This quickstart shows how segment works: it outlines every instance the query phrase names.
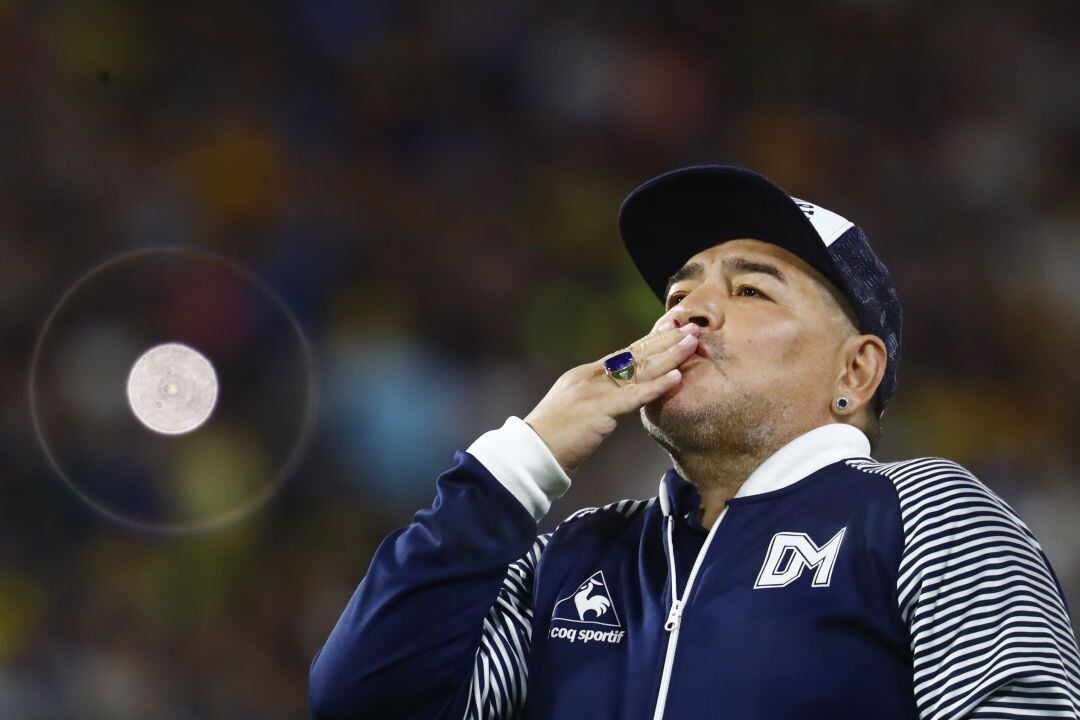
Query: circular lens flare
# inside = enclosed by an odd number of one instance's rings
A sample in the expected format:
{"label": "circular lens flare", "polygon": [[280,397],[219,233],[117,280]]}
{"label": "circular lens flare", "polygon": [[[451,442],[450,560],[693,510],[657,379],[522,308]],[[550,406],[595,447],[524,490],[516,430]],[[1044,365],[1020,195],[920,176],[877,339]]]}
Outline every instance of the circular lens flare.
{"label": "circular lens flare", "polygon": [[302,455],[312,426],[315,382],[310,350],[299,324],[279,297],[261,280],[240,264],[205,251],[160,247],[123,254],[96,266],[67,290],[50,313],[37,340],[31,364],[29,390],[31,416],[37,438],[52,467],[77,497],[107,518],[140,530],[166,534],[194,533],[224,526],[249,514],[276,495]]}

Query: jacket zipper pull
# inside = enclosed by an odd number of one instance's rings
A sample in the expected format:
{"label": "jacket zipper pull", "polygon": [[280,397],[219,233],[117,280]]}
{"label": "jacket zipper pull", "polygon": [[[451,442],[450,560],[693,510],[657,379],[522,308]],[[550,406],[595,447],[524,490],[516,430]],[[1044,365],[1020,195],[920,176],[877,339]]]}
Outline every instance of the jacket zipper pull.
{"label": "jacket zipper pull", "polygon": [[678,599],[674,599],[666,622],[664,628],[666,631],[671,632],[678,628],[680,624],[684,605],[684,601]]}

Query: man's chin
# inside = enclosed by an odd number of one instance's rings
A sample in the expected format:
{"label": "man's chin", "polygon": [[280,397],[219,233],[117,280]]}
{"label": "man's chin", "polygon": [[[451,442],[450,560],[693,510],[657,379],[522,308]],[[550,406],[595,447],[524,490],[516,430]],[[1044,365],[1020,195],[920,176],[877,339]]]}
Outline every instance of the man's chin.
{"label": "man's chin", "polygon": [[681,382],[670,389],[654,400],[644,405],[641,410],[644,416],[646,416],[653,422],[659,419],[666,413],[670,411],[669,407],[673,410],[678,407],[678,404],[687,393],[684,383]]}
{"label": "man's chin", "polygon": [[[695,378],[693,370],[685,374],[684,381],[668,392],[641,408],[640,415],[644,428],[654,440],[670,453],[709,451],[728,448],[740,451],[761,446],[772,446],[777,437],[784,436],[790,423],[790,408],[787,403],[772,396],[711,382],[706,378]],[[708,371],[707,363],[700,363],[697,372]]]}
{"label": "man's chin", "polygon": [[643,427],[653,440],[670,453],[676,453],[687,446],[690,439],[696,439],[701,430],[700,408],[694,408],[693,397],[694,393],[680,385],[653,401],[643,406],[640,411],[640,416]]}
{"label": "man's chin", "polygon": [[691,388],[687,387],[685,381],[680,383],[641,408],[641,416],[647,430],[652,434],[652,426],[666,434],[696,420],[696,416],[700,414],[703,398]]}

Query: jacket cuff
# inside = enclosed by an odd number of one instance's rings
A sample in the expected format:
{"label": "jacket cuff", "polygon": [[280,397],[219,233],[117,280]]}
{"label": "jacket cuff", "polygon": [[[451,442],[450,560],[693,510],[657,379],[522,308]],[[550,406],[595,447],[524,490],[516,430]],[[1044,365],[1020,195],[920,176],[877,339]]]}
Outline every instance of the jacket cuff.
{"label": "jacket cuff", "polygon": [[548,513],[552,501],[566,493],[572,482],[544,442],[526,422],[512,415],[501,428],[484,433],[467,449],[533,516],[538,521]]}

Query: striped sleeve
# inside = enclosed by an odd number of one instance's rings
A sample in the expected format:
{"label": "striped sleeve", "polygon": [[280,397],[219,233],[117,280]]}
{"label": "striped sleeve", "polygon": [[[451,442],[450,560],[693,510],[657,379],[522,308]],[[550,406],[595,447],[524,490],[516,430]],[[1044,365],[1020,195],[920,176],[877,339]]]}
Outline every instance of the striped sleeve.
{"label": "striped sleeve", "polygon": [[886,465],[866,463],[863,469],[889,476],[898,490],[905,543],[897,583],[898,608],[909,628],[914,667],[914,690],[920,719],[1049,717],[1080,718],[1080,657],[1062,593],[1048,561],[1035,537],[1011,508],[963,467],[945,460],[930,458]]}
{"label": "striped sleeve", "polygon": [[559,527],[588,516],[600,513],[614,513],[628,520],[657,501],[656,497],[647,499],[624,499],[599,507],[587,507],[579,509],[568,516],[560,523]]}
{"label": "striped sleeve", "polygon": [[526,699],[527,681],[527,664],[532,632],[534,574],[541,553],[551,537],[550,533],[539,536],[530,551],[508,568],[495,602],[484,621],[481,642],[476,652],[464,720],[502,720],[521,716]]}

